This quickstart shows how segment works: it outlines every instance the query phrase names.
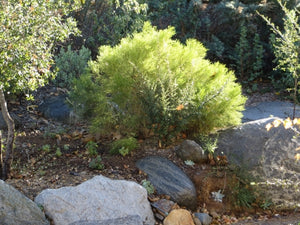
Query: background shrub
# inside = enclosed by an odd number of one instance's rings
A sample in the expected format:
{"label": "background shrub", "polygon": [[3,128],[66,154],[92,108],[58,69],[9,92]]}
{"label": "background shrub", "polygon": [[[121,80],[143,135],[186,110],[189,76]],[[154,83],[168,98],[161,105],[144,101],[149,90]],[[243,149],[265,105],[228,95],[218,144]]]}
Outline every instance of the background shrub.
{"label": "background shrub", "polygon": [[57,86],[66,88],[70,88],[72,83],[75,78],[79,78],[80,76],[84,71],[87,65],[87,63],[90,58],[91,54],[90,50],[86,48],[83,45],[82,48],[78,51],[74,51],[72,50],[70,45],[69,45],[66,51],[63,47],[60,52],[56,57],[55,55],[55,66],[58,70],[57,75],[54,81],[53,81]]}
{"label": "background shrub", "polygon": [[81,10],[77,11],[74,16],[78,22],[78,27],[82,32],[82,36],[78,38],[75,38],[73,43],[78,46],[84,45],[91,50],[93,59],[95,58],[98,52],[98,47],[101,45],[109,45],[113,46],[119,43],[122,38],[136,31],[141,31],[143,24],[146,19],[147,11],[147,5],[138,0],[92,0],[85,0]]}
{"label": "background shrub", "polygon": [[[124,135],[146,135],[153,132],[163,141],[169,141],[184,132],[209,132],[218,127],[222,127],[240,123],[245,98],[241,94],[241,88],[235,81],[235,75],[220,63],[211,63],[205,59],[206,51],[203,45],[195,40],[188,40],[185,45],[171,39],[175,33],[173,28],[158,31],[146,22],[143,32],[134,34],[132,38],[124,38],[116,47],[102,46],[99,50],[99,55],[97,59],[89,64],[90,71],[85,78],[89,77],[94,83],[96,95],[86,96],[97,102],[92,110],[92,125],[95,131],[106,133],[117,130]],[[80,96],[85,95],[87,87],[75,88],[74,95]]]}

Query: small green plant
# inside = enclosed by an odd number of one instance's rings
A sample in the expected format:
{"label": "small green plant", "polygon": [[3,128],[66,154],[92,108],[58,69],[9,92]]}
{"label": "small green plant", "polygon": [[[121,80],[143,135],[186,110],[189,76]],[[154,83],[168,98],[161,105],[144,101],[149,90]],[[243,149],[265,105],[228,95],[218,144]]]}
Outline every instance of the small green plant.
{"label": "small green plant", "polygon": [[129,149],[124,147],[123,146],[120,150],[119,148],[119,153],[124,157],[129,154]]}
{"label": "small green plant", "polygon": [[252,207],[253,203],[257,202],[260,198],[259,198],[256,190],[255,189],[255,182],[256,180],[254,176],[248,171],[247,166],[242,166],[244,167],[237,167],[233,168],[233,175],[236,179],[231,188],[232,188],[232,201],[236,206],[243,207],[251,208]]}
{"label": "small green plant", "polygon": [[42,146],[42,151],[44,151],[48,153],[51,151],[51,146],[48,144],[46,144]]}
{"label": "small green plant", "polygon": [[198,135],[200,136],[196,137],[197,141],[199,141],[203,150],[209,154],[213,155],[215,150],[216,148],[217,150],[218,139],[217,137],[213,138],[210,137],[205,135]]}
{"label": "small green plant", "polygon": [[142,179],[142,183],[141,181],[143,187],[147,190],[148,195],[153,194],[155,192],[155,188],[154,187],[151,183],[151,182],[145,179],[143,181]]}
{"label": "small green plant", "polygon": [[252,203],[254,203],[256,198],[253,192],[253,191],[246,187],[241,186],[237,186],[235,190],[236,205],[237,204],[239,206],[250,208],[252,207]]}
{"label": "small green plant", "polygon": [[104,169],[104,164],[102,162],[102,158],[98,155],[96,158],[92,159],[90,163],[89,164],[89,168],[93,169],[100,170]]}
{"label": "small green plant", "polygon": [[97,143],[93,142],[94,141],[90,141],[85,145],[87,146],[85,146],[90,156],[94,156],[98,155],[97,149],[98,147]]}
{"label": "small green plant", "polygon": [[269,209],[272,204],[273,204],[271,200],[267,199],[268,200],[264,200],[260,205],[260,207],[264,210]]}
{"label": "small green plant", "polygon": [[136,139],[132,137],[128,138],[125,138],[114,141],[111,145],[110,152],[110,154],[120,154],[123,156],[125,156],[129,154],[130,152],[138,147],[138,143]]}
{"label": "small green plant", "polygon": [[52,129],[48,127],[46,128],[44,133],[43,136],[45,138],[55,138],[59,135],[61,135],[65,133],[66,133],[66,129],[64,127],[60,126],[59,126],[54,129]]}
{"label": "small green plant", "polygon": [[40,170],[39,172],[40,176],[45,176],[46,175],[46,171],[44,170]]}
{"label": "small green plant", "polygon": [[62,153],[60,148],[58,147],[56,150],[55,155],[58,157],[62,156]]}
{"label": "small green plant", "polygon": [[63,148],[65,151],[69,150],[70,146],[69,144],[64,144]]}

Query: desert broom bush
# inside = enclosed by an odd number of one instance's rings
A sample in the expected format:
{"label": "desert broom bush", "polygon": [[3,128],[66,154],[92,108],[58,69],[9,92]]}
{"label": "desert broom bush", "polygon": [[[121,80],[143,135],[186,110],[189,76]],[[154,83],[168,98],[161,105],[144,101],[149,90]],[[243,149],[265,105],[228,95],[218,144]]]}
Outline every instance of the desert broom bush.
{"label": "desert broom bush", "polygon": [[234,73],[230,71],[223,65],[219,63],[212,63],[205,59],[206,49],[201,43],[193,39],[187,40],[185,45],[171,38],[175,33],[172,27],[159,31],[146,22],[141,33],[136,33],[131,37],[122,39],[121,43],[115,47],[103,46],[99,48],[99,54],[98,59],[89,63],[89,72],[85,74],[83,79],[89,79],[94,83],[93,90],[97,86],[97,94],[86,96],[86,90],[90,90],[89,86],[83,87],[80,81],[81,87],[73,89],[73,95],[77,97],[77,104],[83,104],[80,99],[89,97],[95,102],[88,111],[92,113],[92,126],[95,131],[105,133],[117,130],[122,134],[126,136],[144,135],[153,134],[166,143],[176,138],[183,133],[208,133],[214,129],[240,123],[245,100],[241,93],[241,86],[236,83]]}

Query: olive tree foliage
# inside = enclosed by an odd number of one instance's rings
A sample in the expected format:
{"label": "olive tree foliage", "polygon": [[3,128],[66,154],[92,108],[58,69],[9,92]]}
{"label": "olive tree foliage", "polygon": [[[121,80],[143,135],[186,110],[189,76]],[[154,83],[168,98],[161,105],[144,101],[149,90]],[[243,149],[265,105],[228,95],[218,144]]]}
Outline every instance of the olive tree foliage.
{"label": "olive tree foliage", "polygon": [[6,98],[10,93],[27,90],[33,90],[45,84],[53,75],[50,68],[53,63],[53,49],[56,43],[64,41],[71,34],[78,34],[79,32],[76,26],[76,21],[70,17],[65,16],[73,9],[80,5],[72,3],[72,9],[67,1],[59,0],[47,1],[49,0],[3,0],[0,6],[0,103],[2,114],[7,124],[8,130],[7,138],[5,148],[5,156],[1,157],[0,172],[1,179],[6,179],[10,171],[10,165],[12,160],[14,136],[14,122],[8,111]]}
{"label": "olive tree foliage", "polygon": [[[299,12],[296,8],[292,9],[288,9],[285,4],[282,3],[281,0],[278,1],[284,13],[283,22],[283,29],[281,29],[277,26],[268,18],[260,14],[270,27],[274,34],[271,38],[271,42],[273,46],[276,59],[278,68],[286,72],[292,76],[294,80],[293,95],[294,104],[298,103],[297,95],[298,91],[298,82],[300,74],[300,31],[299,20],[298,16]],[[295,115],[295,106],[294,108],[293,118]]]}

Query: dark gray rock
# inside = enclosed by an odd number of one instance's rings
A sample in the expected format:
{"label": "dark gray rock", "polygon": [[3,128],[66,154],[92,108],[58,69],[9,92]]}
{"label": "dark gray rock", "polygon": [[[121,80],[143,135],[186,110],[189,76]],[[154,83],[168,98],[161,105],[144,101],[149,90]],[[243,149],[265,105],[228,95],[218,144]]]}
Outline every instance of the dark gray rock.
{"label": "dark gray rock", "polygon": [[177,156],[181,158],[182,160],[187,161],[185,160],[190,160],[197,163],[202,163],[207,162],[208,158],[207,154],[205,154],[205,153],[201,146],[194,141],[192,140],[185,140],[180,144],[176,150],[176,152]]}
{"label": "dark gray rock", "polygon": [[[22,123],[22,121],[20,117],[15,114],[11,112],[10,111],[10,115],[14,121],[15,125],[15,127],[19,127]],[[0,129],[2,130],[7,129],[7,125],[2,115],[2,113],[0,110]]]}
{"label": "dark gray rock", "polygon": [[210,225],[212,221],[212,217],[210,216],[206,213],[195,213],[193,214],[194,216],[194,221],[197,217],[201,223],[203,225]]}
{"label": "dark gray rock", "polygon": [[217,154],[225,153],[231,164],[235,164],[245,169],[259,180],[256,187],[262,191],[268,199],[272,200],[276,207],[287,209],[296,207],[300,207],[300,162],[295,160],[296,148],[300,146],[300,140],[292,129],[285,129],[282,125],[267,132],[266,125],[280,118],[268,118],[243,124],[240,126],[223,131],[219,133]]}
{"label": "dark gray rock", "polygon": [[3,225],[49,225],[49,221],[46,220],[45,216],[37,205],[32,201],[11,186],[5,183],[4,181],[0,180],[0,224]]}
{"label": "dark gray rock", "polygon": [[44,116],[49,119],[53,119],[62,122],[70,122],[72,111],[71,109],[66,102],[66,95],[59,95],[57,96],[50,96],[49,98],[45,99],[43,103],[39,105],[38,109],[42,114]]}
{"label": "dark gray rock", "polygon": [[165,194],[170,196],[173,201],[177,202],[180,206],[185,206],[191,209],[195,209],[197,201],[197,197],[195,187],[193,183],[190,179],[181,169],[168,159],[162,157],[156,156],[150,156],[145,158],[141,159],[136,162],[136,166],[143,171],[148,175],[148,179],[152,184],[155,188],[158,194]]}
{"label": "dark gray rock", "polygon": [[142,220],[138,215],[133,215],[135,216],[129,216],[121,218],[112,219],[97,221],[79,221],[69,224],[70,225],[143,225],[143,221]]}

